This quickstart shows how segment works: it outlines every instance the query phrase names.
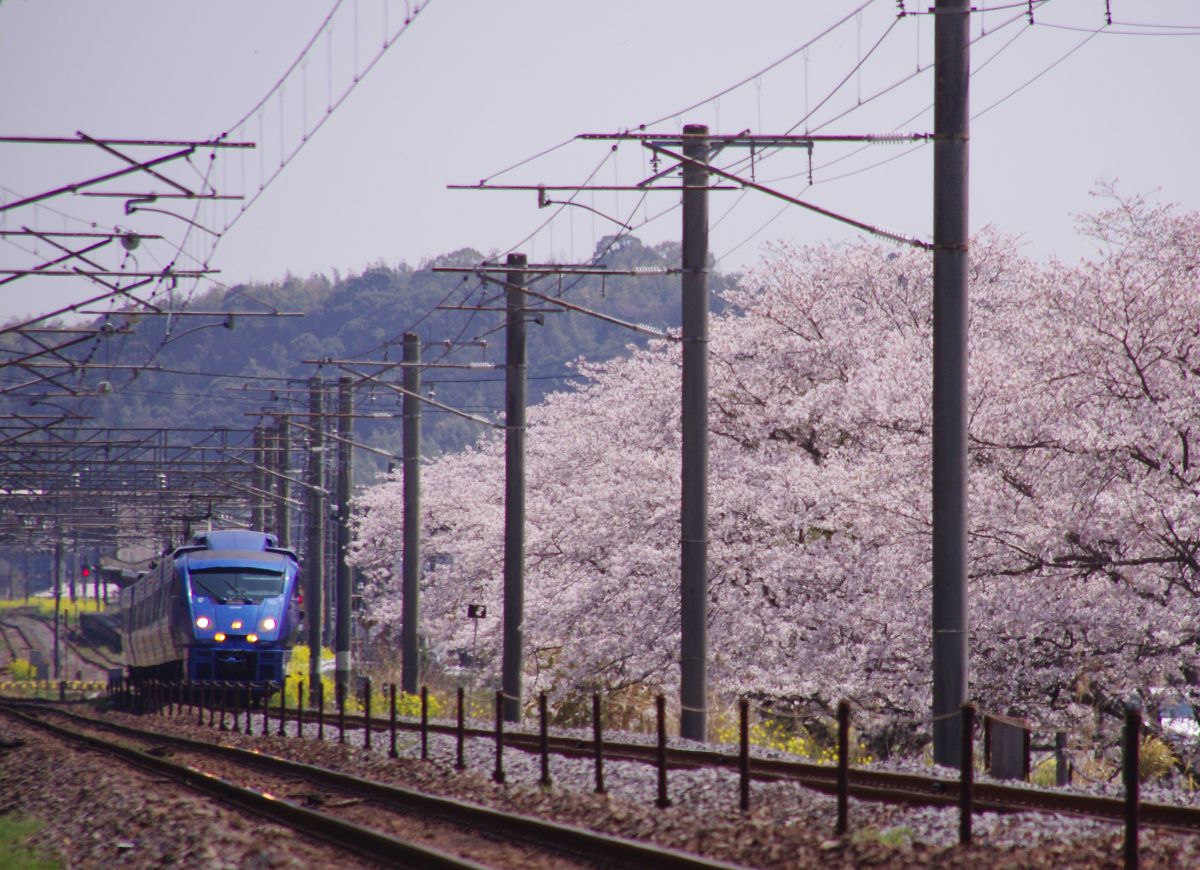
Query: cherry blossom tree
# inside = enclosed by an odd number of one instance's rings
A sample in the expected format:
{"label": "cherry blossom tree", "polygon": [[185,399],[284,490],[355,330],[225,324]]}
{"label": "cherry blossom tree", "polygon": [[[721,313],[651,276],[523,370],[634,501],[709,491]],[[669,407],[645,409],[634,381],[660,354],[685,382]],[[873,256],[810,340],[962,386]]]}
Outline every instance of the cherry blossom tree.
{"label": "cherry blossom tree", "polygon": [[[1081,223],[1098,245],[1094,259],[1075,265],[1032,263],[1012,240],[985,231],[972,243],[969,455],[972,693],[988,710],[1026,713],[1044,722],[1172,684],[1187,692],[1197,673],[1200,520],[1197,462],[1190,440],[1200,427],[1200,218],[1130,198]],[[725,298],[729,308],[711,324],[710,679],[715,689],[830,708],[841,696],[881,712],[922,717],[930,699],[931,272],[925,253],[864,243],[804,248],[777,246]],[[585,385],[554,395],[529,411],[526,617],[531,685],[562,695],[584,687],[675,686],[678,678],[679,352],[666,340],[602,365],[577,364]],[[499,614],[503,532],[503,442],[487,435],[472,449],[432,461],[425,468],[423,630],[443,657],[472,646],[466,602],[485,602]],[[380,624],[399,624],[400,602],[393,566],[401,537],[399,481],[389,479],[358,499],[356,558],[372,578],[371,606]],[[500,619],[479,626],[484,666],[498,669]]]}

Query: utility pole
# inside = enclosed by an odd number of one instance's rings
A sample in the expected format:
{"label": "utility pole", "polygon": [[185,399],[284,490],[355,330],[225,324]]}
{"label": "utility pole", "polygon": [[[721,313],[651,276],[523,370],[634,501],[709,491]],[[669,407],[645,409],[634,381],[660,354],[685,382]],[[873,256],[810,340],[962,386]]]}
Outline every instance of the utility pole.
{"label": "utility pole", "polygon": [[932,562],[933,733],[935,762],[946,765],[958,764],[962,737],[959,710],[969,695],[969,630],[966,573],[967,515],[967,430],[968,308],[967,285],[969,228],[968,217],[969,41],[970,6],[968,0],[935,0],[934,224],[933,309]]}
{"label": "utility pole", "polygon": [[265,504],[265,492],[267,485],[266,475],[263,470],[264,464],[264,434],[261,426],[255,426],[253,431],[252,452],[252,458],[254,465],[251,477],[254,493],[252,497],[252,513],[251,524],[253,529],[259,531],[264,530],[266,525]]}
{"label": "utility pole", "polygon": [[352,487],[352,447],[350,442],[353,432],[353,408],[352,377],[342,375],[338,382],[338,424],[337,513],[337,585],[335,647],[336,668],[335,677],[344,699],[349,689],[351,668],[352,572],[347,560],[350,540],[349,505]]}
{"label": "utility pole", "polygon": [[708,326],[709,304],[708,269],[708,173],[702,164],[707,161],[709,148],[707,125],[686,125],[684,131],[683,154],[696,162],[684,163],[682,202],[682,367],[681,556],[681,737],[704,742],[707,735],[707,590],[708,472]]}
{"label": "utility pole", "polygon": [[402,568],[403,586],[402,615],[402,690],[410,694],[417,694],[420,673],[419,648],[419,590],[421,559],[420,459],[421,403],[419,398],[421,387],[421,347],[419,334],[405,333],[403,343],[403,439],[403,526],[404,534]]}
{"label": "utility pole", "polygon": [[502,674],[503,718],[510,722],[519,722],[521,717],[523,659],[525,479],[526,333],[524,288],[526,277],[524,270],[527,260],[525,254],[511,253],[507,255],[506,290],[506,366],[505,373],[506,395],[505,454],[506,461]]}
{"label": "utility pole", "polygon": [[309,676],[309,697],[315,700],[320,680],[320,663],[322,644],[325,546],[325,513],[326,507],[323,489],[323,385],[320,378],[314,378],[309,381],[310,445],[308,469],[309,517],[307,534],[305,610],[310,657]]}
{"label": "utility pole", "polygon": [[290,433],[289,416],[280,414],[277,421],[276,440],[277,452],[275,469],[279,476],[277,480],[276,529],[279,546],[288,548],[291,536],[289,499],[290,495],[289,464],[289,445]]}

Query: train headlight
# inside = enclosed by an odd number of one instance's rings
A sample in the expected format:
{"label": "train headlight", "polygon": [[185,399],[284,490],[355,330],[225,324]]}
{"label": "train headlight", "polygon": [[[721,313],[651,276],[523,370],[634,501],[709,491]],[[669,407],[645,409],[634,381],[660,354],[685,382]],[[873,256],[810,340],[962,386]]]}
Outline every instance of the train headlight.
{"label": "train headlight", "polygon": [[273,631],[277,626],[277,622],[275,618],[271,617],[266,617],[261,622],[261,629],[264,631]]}
{"label": "train headlight", "polygon": [[196,619],[195,623],[196,627],[202,629],[208,629],[211,623],[207,616],[201,616]]}
{"label": "train headlight", "polygon": [[236,630],[237,629],[241,629],[243,626],[243,622],[240,620],[234,620],[231,624],[231,628]]}
{"label": "train headlight", "polygon": [[246,637],[247,642],[252,643],[256,643],[259,639],[257,634],[250,633]]}
{"label": "train headlight", "polygon": [[220,643],[224,642],[227,636],[222,632],[217,632],[213,638],[215,642]]}

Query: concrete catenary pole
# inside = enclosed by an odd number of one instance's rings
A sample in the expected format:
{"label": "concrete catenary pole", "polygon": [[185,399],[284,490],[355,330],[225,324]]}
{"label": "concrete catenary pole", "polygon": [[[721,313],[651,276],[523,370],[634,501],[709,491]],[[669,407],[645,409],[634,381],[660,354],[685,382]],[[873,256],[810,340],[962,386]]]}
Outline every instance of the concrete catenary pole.
{"label": "concrete catenary pole", "polygon": [[503,717],[505,721],[520,722],[521,713],[523,654],[525,480],[526,330],[524,295],[526,255],[512,252],[507,257],[506,264],[511,270],[506,273],[506,417],[505,432],[506,460],[502,671]]}
{"label": "concrete catenary pole", "polygon": [[324,602],[325,546],[325,521],[326,503],[323,488],[323,401],[324,387],[320,378],[312,378],[309,383],[309,445],[308,477],[309,511],[307,538],[305,601],[305,613],[310,660],[309,673],[309,697],[316,700],[320,676],[320,664]]}
{"label": "concrete catenary pole", "polygon": [[403,590],[402,613],[402,690],[415,695],[419,690],[420,668],[419,654],[419,609],[421,553],[420,461],[421,407],[419,398],[421,387],[421,346],[419,334],[405,333],[403,343],[403,384],[405,392],[403,399],[403,539],[402,578]]}
{"label": "concrete catenary pole", "polygon": [[932,534],[933,723],[934,759],[938,764],[958,764],[962,734],[958,711],[968,696],[969,663],[968,600],[966,581],[967,501],[967,441],[968,299],[967,290],[968,256],[969,0],[935,0],[935,44],[933,333]]}
{"label": "concrete catenary pole", "polygon": [[335,646],[335,679],[342,692],[342,697],[348,697],[351,669],[352,591],[352,571],[348,561],[350,538],[349,508],[352,486],[352,447],[350,441],[353,435],[353,406],[352,377],[342,375],[338,382],[338,460],[336,493],[337,507],[337,562]]}
{"label": "concrete catenary pole", "polygon": [[[692,162],[683,166],[682,213],[682,419],[681,500],[681,737],[701,741],[707,737],[707,643],[708,409],[708,318],[709,312],[707,171]],[[706,162],[709,148],[708,127],[703,125],[685,125],[683,154],[695,161]]]}
{"label": "concrete catenary pole", "polygon": [[276,529],[279,545],[284,548],[290,546],[291,531],[290,522],[290,496],[289,461],[290,421],[288,416],[282,414],[278,419],[276,438],[276,463],[275,470],[279,476],[277,480]]}

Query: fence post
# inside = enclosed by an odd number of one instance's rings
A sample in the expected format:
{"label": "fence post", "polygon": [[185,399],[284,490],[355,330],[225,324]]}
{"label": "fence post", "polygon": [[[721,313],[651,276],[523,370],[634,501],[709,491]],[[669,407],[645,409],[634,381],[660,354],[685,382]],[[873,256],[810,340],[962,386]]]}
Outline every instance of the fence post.
{"label": "fence post", "polygon": [[1136,870],[1139,865],[1139,764],[1140,734],[1142,722],[1140,714],[1135,709],[1128,709],[1126,713],[1123,737],[1123,781],[1125,793],[1125,816],[1124,865],[1127,870]]}
{"label": "fence post", "polygon": [[297,738],[303,738],[303,715],[305,686],[305,682],[302,676],[297,678],[297,686],[298,692],[297,709],[296,734]]}
{"label": "fence post", "polygon": [[498,783],[505,783],[505,777],[503,766],[503,710],[504,694],[503,690],[497,690],[495,698],[495,751],[496,763],[493,775],[493,780]]}
{"label": "fence post", "polygon": [[324,741],[324,684],[322,679],[316,683],[317,699],[318,741]]}
{"label": "fence post", "polygon": [[539,747],[541,759],[541,774],[539,785],[544,788],[548,788],[551,784],[548,749],[547,697],[544,691],[539,693],[538,699],[539,721]]}
{"label": "fence post", "polygon": [[601,698],[599,693],[593,693],[592,701],[594,745],[595,787],[595,792],[599,794],[606,793],[604,778]]}
{"label": "fence post", "polygon": [[338,721],[339,735],[338,740],[339,744],[345,744],[345,686],[343,682],[337,682],[335,685],[336,702],[338,710]]}
{"label": "fence post", "polygon": [[993,720],[991,714],[985,714],[982,720],[984,748],[983,747],[984,764],[984,768],[990,775],[992,768],[992,728]]}
{"label": "fence post", "polygon": [[246,715],[245,734],[252,736],[253,732],[252,724],[253,694],[253,682],[247,682],[245,689]]}
{"label": "fence post", "polygon": [[1031,778],[1031,767],[1032,763],[1031,759],[1032,747],[1032,728],[1026,728],[1023,732],[1023,744],[1022,748],[1023,758],[1023,781],[1029,782]]}
{"label": "fence post", "polygon": [[1056,783],[1059,787],[1069,785],[1070,781],[1070,763],[1066,752],[1067,744],[1067,734],[1063,731],[1057,731],[1055,737]]}
{"label": "fence post", "polygon": [[233,704],[233,717],[232,730],[236,733],[240,733],[241,729],[241,698],[240,687],[235,683],[232,688]]}
{"label": "fence post", "polygon": [[960,844],[970,844],[972,836],[974,754],[974,737],[975,707],[968,703],[961,706],[961,749],[960,772]]}
{"label": "fence post", "polygon": [[281,679],[280,690],[279,717],[278,736],[282,737],[286,736],[285,732],[286,714],[286,692],[287,678],[286,676]]}
{"label": "fence post", "polygon": [[390,742],[389,757],[397,759],[398,755],[396,745],[397,712],[396,697],[396,685],[394,682],[390,684],[390,716],[389,720]]}
{"label": "fence post", "polygon": [[837,820],[835,832],[838,836],[845,835],[848,829],[849,732],[850,726],[850,707],[847,701],[841,700],[837,708],[838,736],[837,804]]}
{"label": "fence post", "polygon": [[420,691],[420,720],[421,760],[428,760],[428,686],[422,685]]}
{"label": "fence post", "polygon": [[269,707],[270,693],[275,685],[273,681],[266,681],[264,685],[264,691],[262,699],[262,709],[263,711],[261,736],[268,736],[269,732]]}
{"label": "fence post", "polygon": [[466,768],[464,752],[465,713],[464,690],[461,686],[457,688],[457,717],[456,740],[456,758],[455,769],[462,770]]}
{"label": "fence post", "polygon": [[665,696],[660,694],[656,698],[657,732],[658,795],[656,804],[660,809],[670,806],[667,787],[667,752],[665,706]]}
{"label": "fence post", "polygon": [[365,678],[364,717],[364,749],[369,750],[371,746],[371,705],[372,683],[371,678]]}
{"label": "fence post", "polygon": [[747,812],[750,808],[750,766],[749,743],[749,700],[743,697],[739,702],[739,777],[740,783],[739,806],[742,812]]}

